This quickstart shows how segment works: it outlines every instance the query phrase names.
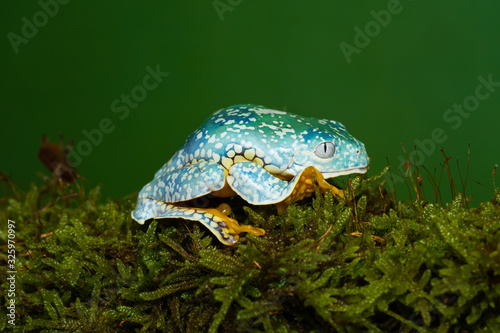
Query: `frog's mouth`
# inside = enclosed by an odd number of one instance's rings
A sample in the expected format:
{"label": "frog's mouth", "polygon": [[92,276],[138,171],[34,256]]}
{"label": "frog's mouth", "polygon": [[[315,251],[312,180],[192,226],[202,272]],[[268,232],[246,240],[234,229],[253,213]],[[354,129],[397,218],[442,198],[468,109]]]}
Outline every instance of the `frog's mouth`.
{"label": "frog's mouth", "polygon": [[358,173],[363,174],[367,172],[368,166],[364,166],[362,167],[358,167],[345,169],[331,172],[324,172],[322,173],[324,178],[326,179],[354,173]]}

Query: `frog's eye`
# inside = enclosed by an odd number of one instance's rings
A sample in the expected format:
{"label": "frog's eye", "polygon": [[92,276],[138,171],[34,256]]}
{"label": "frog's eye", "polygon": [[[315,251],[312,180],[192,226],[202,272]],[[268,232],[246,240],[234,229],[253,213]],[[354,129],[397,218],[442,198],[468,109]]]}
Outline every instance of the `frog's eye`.
{"label": "frog's eye", "polygon": [[335,145],[331,142],[323,142],[318,145],[315,150],[315,154],[319,157],[325,159],[333,157],[335,153]]}

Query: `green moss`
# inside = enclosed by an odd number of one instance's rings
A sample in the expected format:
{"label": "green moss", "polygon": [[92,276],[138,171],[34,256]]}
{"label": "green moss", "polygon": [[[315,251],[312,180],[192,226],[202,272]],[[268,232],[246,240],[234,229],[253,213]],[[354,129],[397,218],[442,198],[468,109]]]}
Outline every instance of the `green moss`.
{"label": "green moss", "polygon": [[[414,201],[397,201],[381,182],[382,174],[369,178],[358,176],[347,185],[348,198],[337,200],[328,193],[291,205],[283,216],[276,216],[273,207],[244,206],[235,219],[267,230],[263,237],[243,236],[235,247],[223,246],[199,224],[178,220],[151,221],[142,226],[130,219],[133,200],[113,201],[98,205],[99,187],[85,193],[82,186],[72,195],[50,182],[39,186],[33,185],[26,194],[15,188],[11,196],[1,199],[0,219],[4,224],[9,219],[16,221],[16,326],[8,325],[6,292],[1,302],[0,330],[12,329],[18,332],[260,332],[453,332],[500,331],[500,190],[495,192],[491,201],[482,203],[475,208],[468,206],[470,200],[459,193],[444,207],[437,198],[432,202],[426,201],[420,193]],[[0,270],[2,289],[7,290],[8,268],[4,265]],[[0,238],[5,245],[9,236],[5,227],[1,229]],[[7,261],[7,249],[3,246],[2,259]]]}

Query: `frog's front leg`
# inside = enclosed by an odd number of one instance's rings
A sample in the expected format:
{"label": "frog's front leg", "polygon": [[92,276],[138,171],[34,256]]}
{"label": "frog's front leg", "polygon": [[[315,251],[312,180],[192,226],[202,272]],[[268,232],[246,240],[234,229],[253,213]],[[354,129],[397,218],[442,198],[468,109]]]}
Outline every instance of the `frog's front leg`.
{"label": "frog's front leg", "polygon": [[330,189],[334,195],[343,196],[343,191],[326,182],[322,174],[315,168],[311,166],[306,168],[290,181],[281,180],[273,175],[256,163],[252,162],[239,162],[232,166],[227,177],[227,182],[235,192],[248,202],[256,205],[277,204],[278,214],[282,214],[289,204],[311,195],[315,190],[313,183],[312,177],[313,173],[322,192],[323,193]]}

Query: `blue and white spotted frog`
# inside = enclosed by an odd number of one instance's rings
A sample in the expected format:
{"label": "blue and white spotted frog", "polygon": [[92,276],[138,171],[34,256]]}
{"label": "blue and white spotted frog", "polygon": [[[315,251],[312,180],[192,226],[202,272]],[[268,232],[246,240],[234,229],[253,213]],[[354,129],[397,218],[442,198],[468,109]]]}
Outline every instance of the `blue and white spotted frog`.
{"label": "blue and white spotted frog", "polygon": [[219,197],[239,196],[249,203],[255,205],[276,204],[279,215],[291,203],[310,195],[315,191],[311,175],[316,174],[317,182],[323,192],[330,190],[334,195],[343,196],[343,191],[329,184],[324,179],[355,173],[366,173],[369,161],[364,144],[350,135],[342,124],[333,120],[308,118],[255,105],[236,105],[217,111],[189,136],[180,150],[155,174],[154,179],[143,187],[138,196],[138,202],[131,217],[141,224],[152,218],[179,218],[202,222],[224,245],[232,245],[238,241],[240,232],[245,232],[259,236],[264,235],[264,230],[247,225],[239,225],[237,221],[227,216],[231,210],[220,208],[198,208],[186,206],[190,200],[210,194]]}

